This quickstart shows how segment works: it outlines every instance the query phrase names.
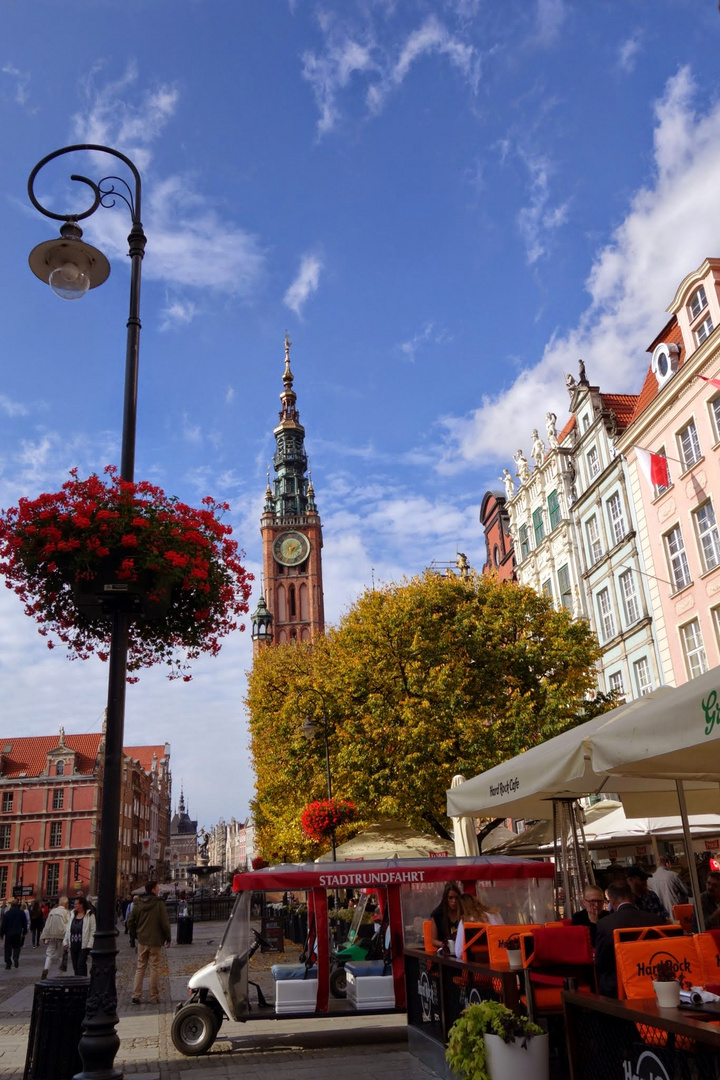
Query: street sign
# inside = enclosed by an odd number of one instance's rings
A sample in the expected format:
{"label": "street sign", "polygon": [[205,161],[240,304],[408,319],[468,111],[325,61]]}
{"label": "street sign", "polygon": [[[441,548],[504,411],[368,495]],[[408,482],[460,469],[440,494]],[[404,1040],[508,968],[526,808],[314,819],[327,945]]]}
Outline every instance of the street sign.
{"label": "street sign", "polygon": [[32,896],[34,892],[34,887],[32,884],[27,886],[23,885],[13,886],[12,893],[13,897],[18,898]]}

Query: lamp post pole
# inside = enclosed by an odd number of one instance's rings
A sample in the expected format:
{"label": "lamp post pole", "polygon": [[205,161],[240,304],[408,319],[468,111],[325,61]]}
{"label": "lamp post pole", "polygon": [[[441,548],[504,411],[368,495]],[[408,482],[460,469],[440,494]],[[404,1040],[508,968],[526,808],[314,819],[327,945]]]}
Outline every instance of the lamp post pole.
{"label": "lamp post pole", "polygon": [[[314,688],[309,687],[297,693],[296,702],[296,708],[301,709],[301,699],[305,696],[311,694],[316,696],[320,704],[320,710],[322,718],[326,765],[327,791],[328,801],[332,801],[332,787],[329,742],[329,726],[324,695]],[[303,727],[304,734],[309,737],[313,737],[317,730],[317,725],[308,714]],[[336,861],[336,851],[335,830],[334,825],[331,831],[331,847],[333,863]]]}
{"label": "lamp post pole", "polygon": [[[127,248],[131,262],[129,311],[127,335],[120,476],[127,481],[134,481],[139,344],[141,324],[139,318],[141,267],[146,241],[141,222],[141,179],[135,164],[119,151],[97,144],[77,144],[60,149],[43,158],[32,171],[27,184],[30,201],[44,216],[63,222],[60,240],[45,242],[34,249],[29,260],[32,271],[65,299],[76,299],[108,278],[109,266],[103,254],[83,242],[78,222],[92,215],[99,207],[111,208],[119,198],[130,210],[132,222]],[[80,1076],[86,1080],[121,1080],[122,1072],[113,1066],[120,1043],[117,1033],[116,946],[117,929],[115,923],[126,680],[130,614],[116,610],[112,614],[99,853],[98,899],[89,993],[79,1049],[84,1068]],[[135,182],[132,188],[121,177],[107,176],[97,182],[73,173],[71,179],[89,186],[93,195],[92,207],[82,213],[63,215],[50,212],[38,202],[33,189],[36,176],[45,165],[63,155],[80,151],[96,151],[119,159],[130,171]]]}

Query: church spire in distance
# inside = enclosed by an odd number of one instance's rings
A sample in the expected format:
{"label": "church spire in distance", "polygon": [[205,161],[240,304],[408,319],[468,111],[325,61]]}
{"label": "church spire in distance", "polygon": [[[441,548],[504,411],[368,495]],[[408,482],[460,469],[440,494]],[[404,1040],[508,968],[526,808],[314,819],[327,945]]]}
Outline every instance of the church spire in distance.
{"label": "church spire in distance", "polygon": [[279,423],[273,431],[276,442],[276,452],[273,458],[273,464],[276,474],[273,484],[271,501],[274,513],[278,518],[303,516],[307,510],[307,459],[304,443],[305,429],[300,423],[300,415],[296,406],[297,396],[293,388],[294,379],[290,364],[290,353],[291,339],[285,334],[285,366],[282,378],[283,390],[280,395],[281,407],[279,414]]}

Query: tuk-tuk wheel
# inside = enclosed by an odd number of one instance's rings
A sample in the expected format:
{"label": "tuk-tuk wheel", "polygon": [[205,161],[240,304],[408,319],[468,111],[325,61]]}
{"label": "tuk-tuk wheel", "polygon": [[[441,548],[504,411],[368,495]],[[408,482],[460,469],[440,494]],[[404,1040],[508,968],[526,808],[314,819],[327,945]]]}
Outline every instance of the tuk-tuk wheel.
{"label": "tuk-tuk wheel", "polygon": [[330,990],[333,996],[337,998],[345,998],[347,991],[347,974],[344,966],[339,966],[332,971],[330,977]]}
{"label": "tuk-tuk wheel", "polygon": [[171,1029],[171,1038],[176,1049],[181,1053],[187,1056],[198,1056],[207,1053],[215,1040],[219,1026],[217,1017],[214,1011],[210,1006],[200,1003],[193,1003],[184,1006],[175,1015]]}

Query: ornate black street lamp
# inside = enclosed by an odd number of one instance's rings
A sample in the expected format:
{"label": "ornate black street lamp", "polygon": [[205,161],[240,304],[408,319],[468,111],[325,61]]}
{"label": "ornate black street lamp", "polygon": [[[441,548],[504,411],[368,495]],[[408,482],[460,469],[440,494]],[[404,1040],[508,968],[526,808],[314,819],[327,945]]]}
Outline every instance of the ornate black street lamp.
{"label": "ornate black street lamp", "polygon": [[[332,801],[332,788],[329,743],[329,724],[327,715],[325,698],[319,690],[309,687],[299,692],[296,698],[296,707],[301,710],[301,699],[307,695],[314,695],[319,700],[322,719],[326,763],[327,791],[328,801]],[[310,739],[314,738],[318,730],[318,725],[309,713],[303,726],[303,733]],[[335,829],[334,826],[331,831],[331,846],[333,863],[336,860],[336,852]]]}
{"label": "ornate black street lamp", "polygon": [[[100,207],[111,208],[119,198],[130,210],[132,225],[128,240],[131,265],[120,476],[127,481],[134,481],[135,444],[140,323],[139,313],[141,268],[146,242],[141,222],[141,178],[133,162],[119,151],[102,145],[82,144],[65,147],[46,156],[34,167],[27,184],[30,201],[44,216],[62,222],[59,239],[44,242],[33,249],[28,260],[32,271],[63,299],[76,299],[105,281],[111,271],[104,254],[84,242],[78,222],[92,215]],[[100,836],[97,913],[89,992],[83,1032],[79,1048],[85,1071],[79,1075],[87,1080],[121,1080],[122,1072],[113,1067],[120,1042],[117,1034],[116,947],[116,926],[115,921],[128,638],[130,614],[115,609],[112,618]],[[42,168],[57,157],[80,151],[95,151],[115,157],[125,164],[134,177],[134,189],[121,177],[107,176],[97,182],[73,173],[71,179],[89,186],[93,199],[91,207],[80,214],[55,214],[41,205],[34,194],[34,181]]]}

